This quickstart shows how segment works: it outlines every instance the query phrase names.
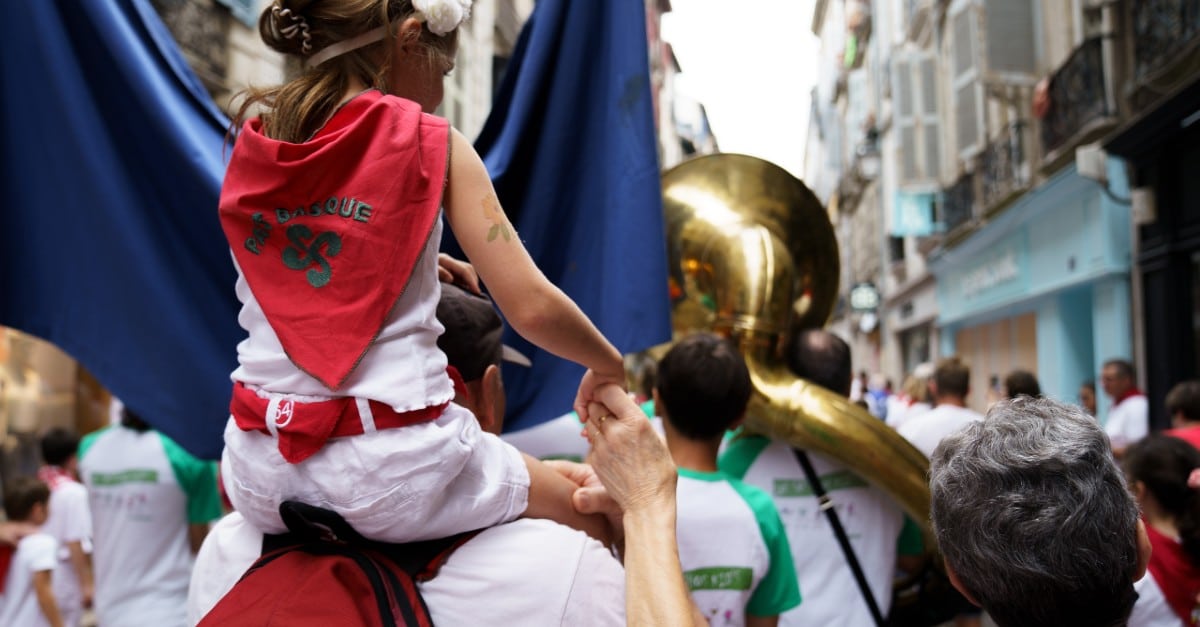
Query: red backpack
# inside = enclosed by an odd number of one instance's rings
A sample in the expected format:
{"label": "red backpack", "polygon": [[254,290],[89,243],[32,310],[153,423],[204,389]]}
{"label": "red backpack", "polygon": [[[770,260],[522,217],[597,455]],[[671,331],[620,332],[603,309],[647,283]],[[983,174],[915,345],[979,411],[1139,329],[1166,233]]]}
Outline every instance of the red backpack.
{"label": "red backpack", "polygon": [[279,508],[290,533],[264,537],[263,554],[201,621],[198,627],[337,625],[341,626],[390,627],[397,625],[432,627],[431,617],[415,583],[431,579],[453,551],[477,532],[470,532],[445,539],[405,544],[376,543],[363,538],[335,513],[296,502],[286,502]]}

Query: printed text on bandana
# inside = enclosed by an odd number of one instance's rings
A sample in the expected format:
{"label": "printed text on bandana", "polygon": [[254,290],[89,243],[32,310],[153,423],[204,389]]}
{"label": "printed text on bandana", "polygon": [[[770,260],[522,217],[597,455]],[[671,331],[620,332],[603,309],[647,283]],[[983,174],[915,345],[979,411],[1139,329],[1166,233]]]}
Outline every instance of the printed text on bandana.
{"label": "printed text on bandana", "polygon": [[[266,244],[274,234],[275,228],[289,223],[282,235],[287,241],[282,250],[281,261],[286,268],[304,272],[308,283],[316,289],[329,284],[333,277],[333,267],[330,260],[338,255],[342,248],[342,237],[333,230],[321,230],[320,226],[328,221],[303,224],[292,222],[298,218],[334,218],[369,223],[374,207],[351,196],[330,196],[326,200],[313,202],[295,209],[277,208],[274,213],[275,224],[271,223],[262,212],[255,212],[250,218],[252,224],[251,233],[244,243],[246,250],[256,255],[262,254]],[[329,225],[336,228],[337,222]]]}

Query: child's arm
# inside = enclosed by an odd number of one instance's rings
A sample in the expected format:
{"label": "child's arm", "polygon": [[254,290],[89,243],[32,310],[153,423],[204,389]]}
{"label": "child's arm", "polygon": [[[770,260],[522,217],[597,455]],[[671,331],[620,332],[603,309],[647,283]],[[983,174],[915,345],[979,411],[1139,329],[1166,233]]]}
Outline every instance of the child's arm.
{"label": "child's arm", "polygon": [[51,627],[63,627],[61,616],[51,588],[51,570],[36,571],[33,576],[33,583],[38,603],[43,614]]}
{"label": "child's arm", "polygon": [[612,544],[614,537],[613,531],[607,519],[600,514],[580,514],[573,505],[573,495],[580,486],[539,460],[526,454],[522,454],[530,474],[530,483],[528,504],[523,516],[529,518],[539,518],[553,520],[584,532],[607,546]]}
{"label": "child's arm", "polygon": [[472,146],[458,131],[452,130],[449,178],[444,203],[449,224],[461,246],[511,326],[523,337],[547,351],[585,366],[590,370],[582,382],[576,408],[582,418],[587,419],[585,401],[590,399],[593,388],[607,382],[624,386],[624,371],[621,356],[569,297],[550,282],[534,264],[500,206],[484,165]]}
{"label": "child's arm", "polygon": [[94,581],[90,558],[83,549],[81,541],[66,542],[72,566],[80,582],[84,607],[91,607],[94,594]]}

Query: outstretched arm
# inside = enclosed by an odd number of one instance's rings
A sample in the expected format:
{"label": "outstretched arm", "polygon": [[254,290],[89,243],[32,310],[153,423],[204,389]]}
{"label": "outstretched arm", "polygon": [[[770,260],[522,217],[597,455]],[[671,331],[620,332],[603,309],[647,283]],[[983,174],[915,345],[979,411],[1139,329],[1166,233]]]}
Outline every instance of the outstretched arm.
{"label": "outstretched arm", "polygon": [[482,161],[469,142],[457,130],[452,130],[449,182],[444,203],[449,224],[462,248],[511,326],[523,337],[553,354],[580,364],[592,370],[590,378],[585,377],[586,397],[590,397],[590,388],[605,382],[625,385],[622,357],[571,299],[549,281],[535,265],[501,207]]}

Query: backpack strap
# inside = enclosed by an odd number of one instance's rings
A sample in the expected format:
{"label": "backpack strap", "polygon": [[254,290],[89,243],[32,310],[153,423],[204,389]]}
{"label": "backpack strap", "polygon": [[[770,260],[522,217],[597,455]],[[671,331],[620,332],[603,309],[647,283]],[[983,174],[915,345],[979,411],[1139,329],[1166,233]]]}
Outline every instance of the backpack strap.
{"label": "backpack strap", "polygon": [[[428,608],[416,584],[433,578],[453,552],[477,534],[479,530],[462,533],[447,538],[400,544],[383,543],[366,539],[335,512],[294,501],[287,501],[280,505],[280,514],[289,531],[283,534],[263,534],[262,555],[243,577],[287,553],[298,550],[315,555],[337,555],[353,560],[363,572],[372,586],[383,624],[432,625]],[[398,610],[401,621],[397,622],[394,610]],[[395,597],[395,606],[389,601]]]}

